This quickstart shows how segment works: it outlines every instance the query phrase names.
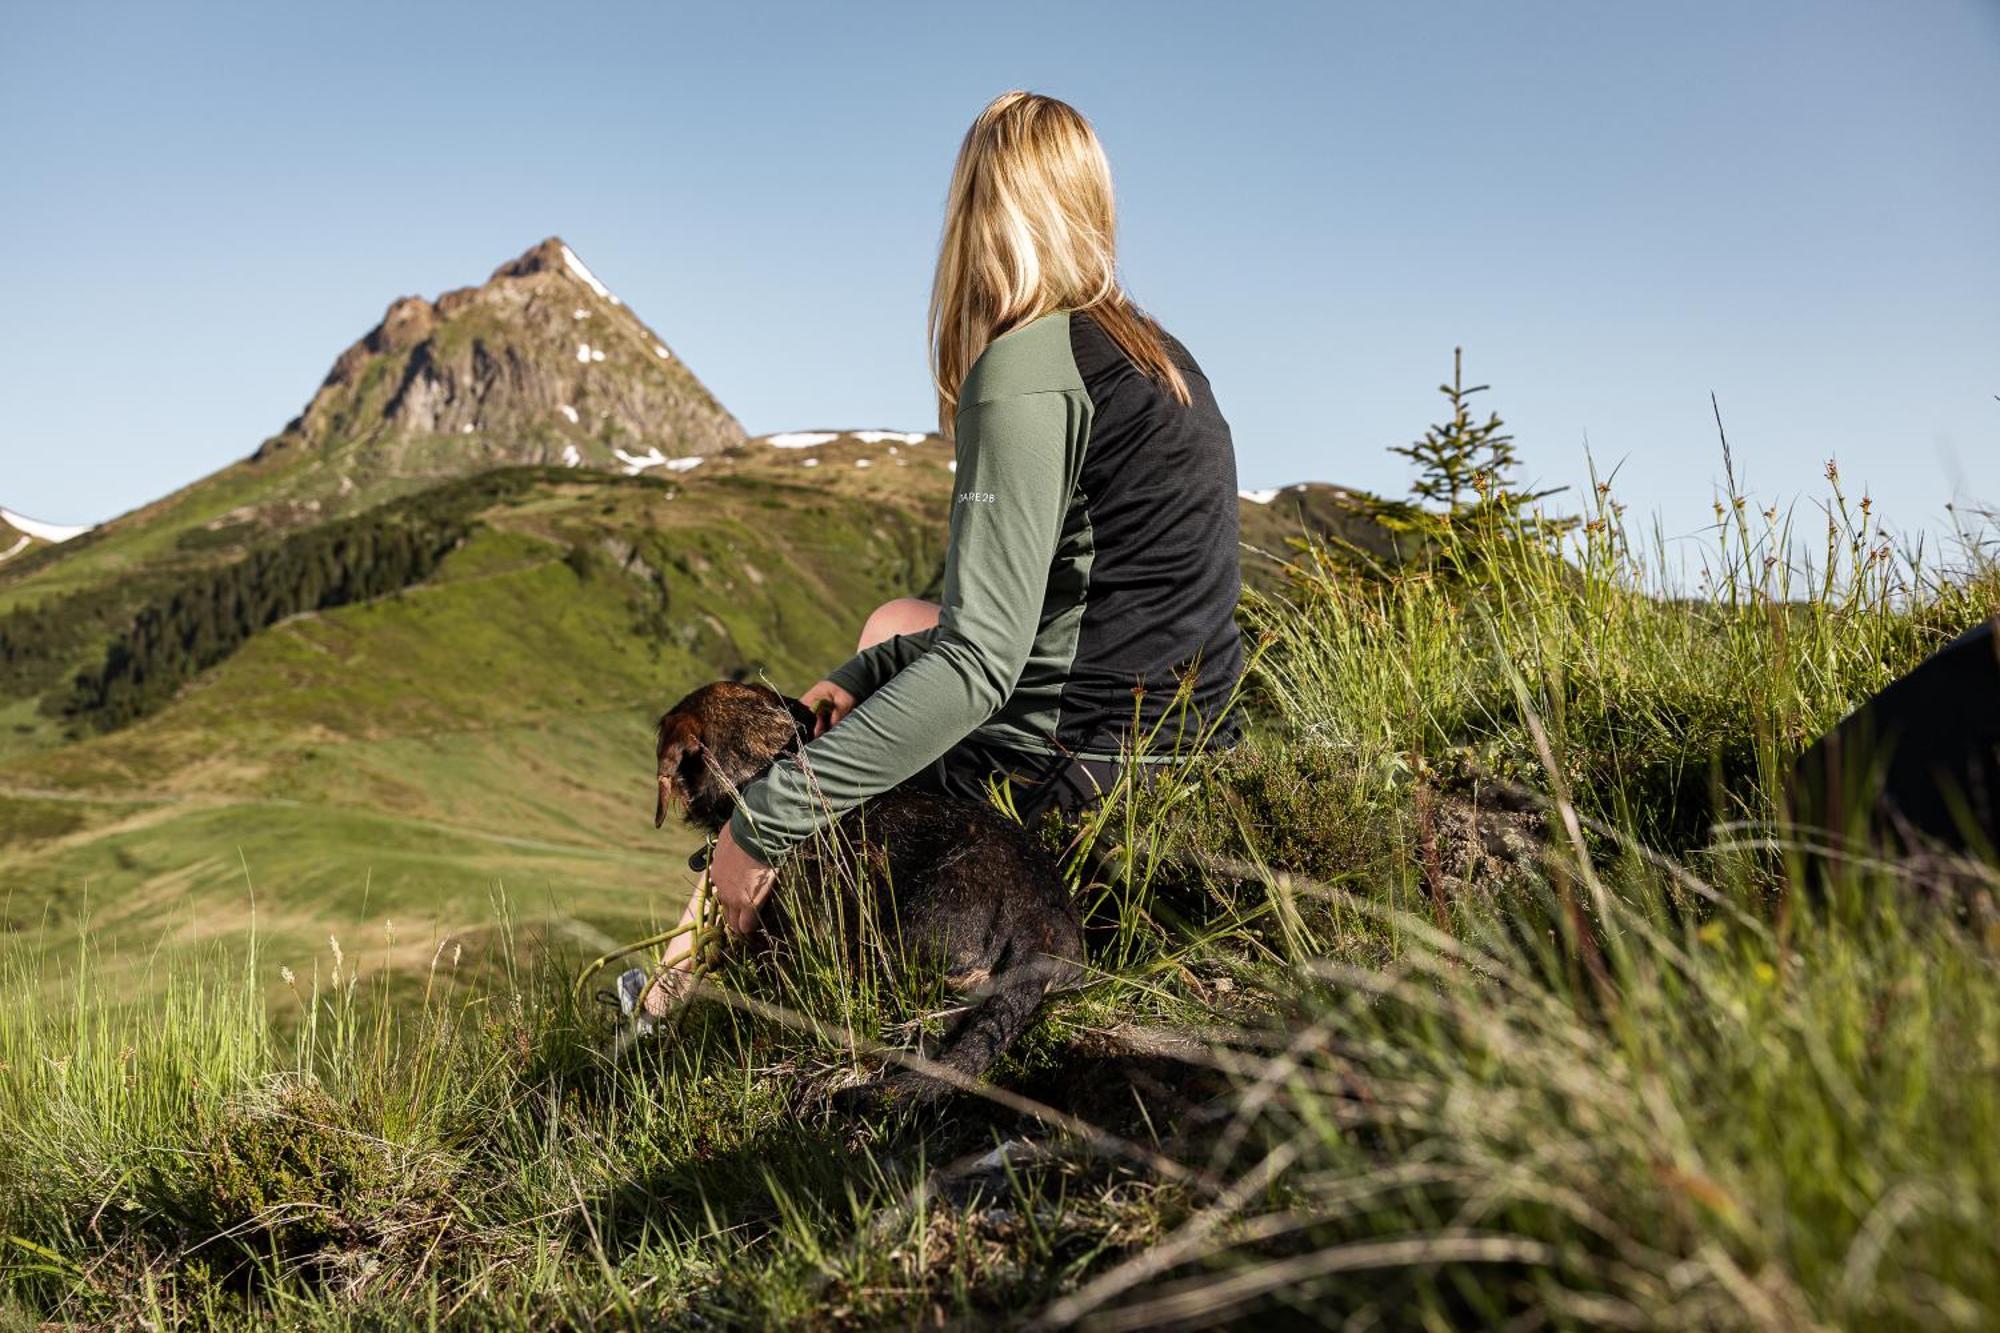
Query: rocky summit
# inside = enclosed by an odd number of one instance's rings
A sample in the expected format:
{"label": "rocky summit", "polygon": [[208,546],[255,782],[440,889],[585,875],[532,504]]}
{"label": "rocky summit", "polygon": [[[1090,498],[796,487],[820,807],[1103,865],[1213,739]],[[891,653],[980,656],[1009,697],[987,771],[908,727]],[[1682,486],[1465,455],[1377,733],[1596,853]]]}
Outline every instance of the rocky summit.
{"label": "rocky summit", "polygon": [[313,451],[328,456],[351,487],[374,480],[454,475],[512,463],[633,470],[658,460],[709,455],[744,440],[744,430],[661,338],[610,290],[559,237],[550,237],[496,270],[484,284],[446,292],[434,301],[411,295],[392,302],[380,323],[342,353],[303,412],[257,450],[256,463],[282,463]]}

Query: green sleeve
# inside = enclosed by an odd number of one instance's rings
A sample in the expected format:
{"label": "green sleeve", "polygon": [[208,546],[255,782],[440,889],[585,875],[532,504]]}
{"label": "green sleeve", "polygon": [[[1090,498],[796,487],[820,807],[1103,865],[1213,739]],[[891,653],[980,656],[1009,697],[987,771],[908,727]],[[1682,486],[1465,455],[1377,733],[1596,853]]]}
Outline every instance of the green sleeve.
{"label": "green sleeve", "polygon": [[857,700],[864,700],[889,679],[912,663],[933,644],[937,631],[933,628],[906,635],[894,636],[859,652],[829,674],[828,679],[845,690]]}
{"label": "green sleeve", "polygon": [[1087,416],[1069,392],[1052,391],[1004,397],[971,405],[958,415],[954,497],[939,624],[909,663],[885,680],[841,722],[744,790],[730,825],[738,843],[768,864],[844,812],[915,774],[995,714],[1014,689],[1032,649],[1072,487]]}

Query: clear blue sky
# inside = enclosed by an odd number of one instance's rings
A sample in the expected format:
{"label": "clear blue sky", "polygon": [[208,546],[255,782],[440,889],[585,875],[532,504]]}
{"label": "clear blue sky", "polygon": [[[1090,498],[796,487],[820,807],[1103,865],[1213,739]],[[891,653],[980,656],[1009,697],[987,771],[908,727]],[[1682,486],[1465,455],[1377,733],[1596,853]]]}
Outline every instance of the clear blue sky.
{"label": "clear blue sky", "polygon": [[1118,176],[1127,282],[1203,359],[1235,429],[1245,486],[1318,478],[1400,493],[1406,465],[1384,451],[1430,422],[1457,342],[1545,483],[1579,479],[1586,439],[1636,510],[1659,510],[1671,535],[1699,530],[1721,465],[1707,395],[1718,393],[1742,470],[1765,497],[1817,494],[1828,456],[1906,527],[1939,527],[1954,489],[2000,501],[2000,7],[1984,0],[1624,4],[1006,4],[980,5],[9,5],[0,43],[0,240],[12,264],[0,313],[0,503],[54,522],[106,518],[247,453],[302,406],[339,350],[373,324],[393,296],[472,283],[544,235],[557,233],[667,338],[751,430],[927,423],[922,314],[948,167],[963,126],[992,93],[1020,85],[1071,99],[1098,123]]}

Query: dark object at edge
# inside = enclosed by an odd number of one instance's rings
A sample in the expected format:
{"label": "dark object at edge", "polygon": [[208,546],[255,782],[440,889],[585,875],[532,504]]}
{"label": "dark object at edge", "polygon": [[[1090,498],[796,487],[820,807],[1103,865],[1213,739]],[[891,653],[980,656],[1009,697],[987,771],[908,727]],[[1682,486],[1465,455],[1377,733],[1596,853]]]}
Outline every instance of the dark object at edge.
{"label": "dark object at edge", "polygon": [[1829,834],[1838,849],[1861,837],[1864,846],[1889,851],[1934,851],[1992,857],[2000,842],[2000,616],[1973,627],[1853,711],[1802,755],[1794,768],[1791,801],[1796,826]]}

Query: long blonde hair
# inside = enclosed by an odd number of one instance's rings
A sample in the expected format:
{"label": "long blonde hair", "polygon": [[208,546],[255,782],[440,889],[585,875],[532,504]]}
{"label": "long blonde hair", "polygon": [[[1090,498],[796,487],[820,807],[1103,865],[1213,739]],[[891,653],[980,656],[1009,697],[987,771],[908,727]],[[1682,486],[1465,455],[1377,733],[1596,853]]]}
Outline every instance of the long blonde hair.
{"label": "long blonde hair", "polygon": [[1191,401],[1185,380],[1170,358],[1160,328],[1133,304],[1116,277],[1114,194],[1108,160],[1088,120],[1060,99],[1012,90],[995,99],[979,114],[963,140],[952,176],[929,311],[928,336],[942,432],[951,436],[963,379],[992,340],[1046,314],[1062,309],[1090,314],[1136,366],[1184,404]]}

